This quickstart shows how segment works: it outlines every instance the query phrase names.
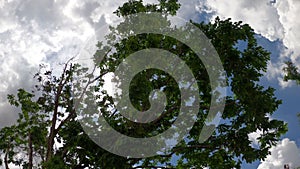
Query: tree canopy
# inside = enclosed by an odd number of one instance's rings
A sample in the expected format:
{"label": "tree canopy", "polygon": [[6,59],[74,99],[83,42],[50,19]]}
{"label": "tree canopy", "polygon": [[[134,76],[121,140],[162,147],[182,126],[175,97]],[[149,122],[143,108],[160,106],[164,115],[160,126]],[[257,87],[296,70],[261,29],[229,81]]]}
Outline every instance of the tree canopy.
{"label": "tree canopy", "polygon": [[[166,30],[173,31],[180,28],[172,27],[167,15],[175,15],[180,6],[177,0],[159,0],[159,4],[150,4],[144,5],[142,1],[136,1],[130,0],[117,9],[115,15],[126,18],[117,27],[111,27],[111,34],[106,36],[108,44],[98,42],[97,47],[97,52],[93,55],[97,74],[92,74],[83,66],[75,63],[71,60],[65,63],[63,70],[59,76],[55,76],[51,70],[47,70],[41,64],[41,71],[37,73],[35,77],[39,83],[36,87],[36,91],[30,92],[20,89],[16,96],[12,95],[8,96],[10,104],[21,108],[17,124],[0,130],[0,147],[4,155],[4,164],[8,169],[8,164],[12,163],[30,169],[34,167],[43,168],[183,168],[240,168],[243,160],[250,163],[256,160],[262,160],[270,153],[269,149],[276,144],[281,135],[287,131],[287,125],[282,121],[269,118],[282,102],[274,96],[275,89],[271,87],[266,88],[259,84],[259,80],[267,68],[267,63],[270,59],[270,53],[257,44],[254,31],[249,25],[241,22],[233,22],[229,19],[223,20],[217,18],[211,23],[200,23],[189,21],[206,35],[218,53],[226,74],[226,85],[229,93],[225,101],[225,108],[221,116],[222,120],[211,136],[203,142],[199,142],[199,137],[209,110],[211,97],[215,88],[211,86],[206,68],[195,52],[190,47],[174,38],[159,34],[145,33],[132,36],[125,36],[124,28],[134,20],[125,17],[133,14],[142,13],[160,12],[163,18],[161,23],[148,23],[144,20],[145,24],[162,24]],[[97,145],[84,131],[79,121],[86,116],[93,117],[88,123],[93,126],[101,126],[103,121],[96,121],[99,114],[96,110],[100,110],[101,114],[112,127],[119,132],[131,137],[142,138],[152,137],[171,127],[180,111],[180,99],[181,95],[176,80],[166,72],[156,69],[147,69],[137,74],[130,83],[129,97],[132,104],[138,111],[145,111],[150,108],[149,95],[155,89],[164,92],[167,98],[167,105],[158,119],[146,124],[137,123],[121,116],[115,105],[111,95],[107,93],[103,87],[105,82],[105,75],[115,72],[119,64],[129,55],[141,50],[156,48],[166,50],[176,55],[188,65],[195,77],[199,90],[200,105],[195,123],[187,136],[176,145],[169,152],[151,157],[143,158],[122,157],[109,152]],[[258,139],[259,145],[255,148],[247,135],[258,130],[263,133]],[[76,105],[75,96],[88,101],[96,101],[97,107],[93,108],[82,105]],[[126,76],[119,75],[114,81],[117,85],[126,80]],[[237,46],[242,42],[246,44],[245,49],[241,49]],[[81,81],[84,86],[75,86]],[[83,91],[86,97],[81,97]],[[187,36],[185,38],[198,38]],[[103,58],[99,64],[99,58]]]}

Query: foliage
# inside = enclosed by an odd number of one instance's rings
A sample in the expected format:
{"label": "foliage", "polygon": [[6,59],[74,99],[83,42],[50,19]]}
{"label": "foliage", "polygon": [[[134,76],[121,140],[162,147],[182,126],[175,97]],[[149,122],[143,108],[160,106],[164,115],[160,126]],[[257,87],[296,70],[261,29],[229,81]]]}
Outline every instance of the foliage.
{"label": "foliage", "polygon": [[297,82],[297,84],[300,84],[300,72],[299,74],[298,69],[291,61],[287,61],[286,63],[286,67],[283,68],[283,71],[287,74],[284,77],[284,81],[293,80]]}
{"label": "foliage", "polygon": [[[198,85],[201,90],[199,95],[202,100],[197,121],[186,140],[175,146],[169,154],[142,160],[143,164],[140,166],[146,168],[150,164],[163,164],[166,166],[175,165],[170,162],[176,157],[179,158],[178,162],[175,166],[178,168],[201,168],[207,166],[214,168],[239,168],[242,161],[252,162],[258,159],[263,160],[269,153],[269,148],[274,145],[281,135],[286,132],[287,128],[283,121],[268,118],[278,107],[281,102],[274,97],[274,89],[270,87],[266,88],[262,87],[258,83],[263,71],[266,71],[267,63],[270,58],[270,54],[261,47],[257,45],[254,32],[249,25],[238,22],[233,23],[230,19],[225,20],[215,19],[214,23],[205,24],[192,22],[209,38],[219,54],[226,72],[228,86],[233,94],[227,97],[225,110],[222,116],[224,122],[219,125],[215,133],[204,143],[198,143],[197,139],[202,128],[204,120],[207,114],[212,89],[210,87],[207,74],[203,65],[192,50],[187,46],[176,40],[166,36],[153,34],[142,34],[135,36],[126,37],[122,29],[131,23],[130,18],[125,18],[124,24],[122,23],[117,26],[112,34],[120,37],[121,41],[112,39],[110,44],[116,44],[114,49],[116,52],[111,55],[106,57],[100,65],[100,69],[113,72],[118,64],[129,55],[140,50],[150,48],[158,48],[167,50],[179,56],[189,67],[193,72],[197,80]],[[114,126],[117,130],[131,136],[139,137],[152,136],[168,128],[178,114],[178,109],[173,109],[178,106],[174,101],[180,96],[171,77],[158,70],[151,69],[142,72],[134,77],[136,78],[131,82],[130,98],[134,106],[140,110],[147,110],[149,107],[148,94],[154,89],[159,89],[163,88],[163,92],[167,95],[169,103],[163,113],[163,120],[157,121],[146,126],[129,122],[125,119],[116,115],[115,118],[124,125],[118,126]],[[251,143],[248,139],[248,134],[259,130],[264,132],[259,138],[259,148],[252,147]],[[241,40],[247,45],[244,50],[240,50],[236,47]],[[156,23],[166,25],[166,29],[171,29],[170,24],[167,20],[163,23]],[[122,126],[125,125],[127,130],[129,125],[130,131],[124,131]],[[128,11],[125,15],[132,14],[140,9],[137,9],[133,12]],[[122,6],[118,11],[122,11]],[[154,73],[157,78],[153,78]],[[117,77],[123,81],[122,77]]]}
{"label": "foliage", "polygon": [[[291,80],[296,82],[298,86],[299,84],[300,86],[300,74],[297,67],[290,61],[288,61],[287,60],[286,65],[283,69],[283,71],[287,74],[284,77],[284,81],[288,81]],[[298,113],[298,117],[300,120],[300,113]]]}
{"label": "foliage", "polygon": [[[98,44],[98,50],[94,56],[95,61],[103,56],[103,61],[95,66],[101,73],[96,77],[78,64],[66,63],[60,76],[54,76],[51,70],[41,71],[35,76],[40,83],[37,87],[37,96],[32,93],[20,89],[16,98],[12,95],[7,96],[12,105],[21,107],[21,113],[17,124],[13,126],[4,128],[0,132],[0,148],[5,154],[5,163],[11,163],[31,167],[34,166],[45,168],[154,168],[159,166],[167,168],[240,168],[241,161],[251,162],[264,159],[269,153],[269,149],[274,146],[279,138],[287,129],[283,121],[268,118],[278,107],[281,101],[274,97],[274,89],[270,87],[266,88],[259,85],[259,79],[266,68],[271,55],[261,47],[257,45],[253,30],[249,25],[216,18],[214,22],[208,24],[191,22],[205,33],[219,54],[226,72],[228,88],[232,94],[226,98],[226,106],[222,116],[223,120],[211,137],[203,143],[198,143],[198,137],[201,130],[209,108],[212,89],[209,84],[209,77],[201,61],[189,47],[173,38],[162,35],[152,34],[142,34],[127,37],[122,34],[123,27],[132,22],[125,19],[125,22],[112,29],[112,34],[108,35],[108,46]],[[148,110],[150,105],[148,99],[149,93],[154,89],[161,89],[168,98],[168,104],[159,119],[146,125],[132,122],[116,113],[112,98],[103,90],[104,76],[114,71],[121,61],[129,55],[137,51],[148,48],[158,48],[170,51],[183,59],[193,72],[200,90],[199,96],[201,100],[197,121],[187,137],[166,154],[142,159],[120,157],[104,150],[95,144],[84,132],[78,121],[78,116],[75,112],[76,106],[74,96],[81,96],[83,90],[88,97],[83,99],[101,98],[97,101],[98,106],[110,125],[120,132],[133,137],[148,137],[167,130],[178,115],[180,93],[176,83],[172,77],[162,71],[155,69],[148,69],[138,74],[131,83],[130,90],[130,98],[134,107],[140,110]],[[155,24],[164,24],[168,30],[177,29],[171,26],[165,15],[175,15],[180,6],[176,0],[160,0],[158,4],[145,5],[140,1],[131,0],[115,11],[116,16],[122,17],[139,12],[161,12],[165,22]],[[264,132],[258,139],[260,147],[252,147],[247,135],[258,130]],[[241,50],[236,47],[240,41],[244,41],[247,45],[245,49]],[[17,158],[17,152],[22,152],[27,156],[19,162]],[[73,88],[78,81],[82,81],[87,86]],[[40,163],[36,165],[30,159],[35,155]],[[114,48],[108,53],[103,52],[108,48]],[[125,79],[114,79],[116,83]],[[55,147],[58,142],[61,147]],[[98,82],[95,86],[94,82]]]}

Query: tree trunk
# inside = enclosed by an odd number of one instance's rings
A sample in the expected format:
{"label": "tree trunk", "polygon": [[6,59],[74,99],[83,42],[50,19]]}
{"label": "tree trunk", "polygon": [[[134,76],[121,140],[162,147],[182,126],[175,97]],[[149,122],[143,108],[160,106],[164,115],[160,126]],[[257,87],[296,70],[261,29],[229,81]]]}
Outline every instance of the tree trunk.
{"label": "tree trunk", "polygon": [[55,130],[57,119],[58,110],[59,106],[59,98],[61,94],[62,89],[64,84],[60,83],[58,88],[57,93],[55,97],[55,103],[53,116],[51,122],[51,126],[49,136],[47,142],[46,162],[50,160],[52,156],[53,152],[54,139],[56,134],[56,130]]}
{"label": "tree trunk", "polygon": [[[6,151],[4,159],[5,167],[7,169],[9,169],[8,162],[8,152],[7,152]],[[7,150],[8,151],[8,148]]]}
{"label": "tree trunk", "polygon": [[32,169],[33,167],[33,148],[32,143],[31,134],[29,131],[28,138],[28,149],[29,147],[28,152],[28,157],[29,155],[28,164],[28,169]]}

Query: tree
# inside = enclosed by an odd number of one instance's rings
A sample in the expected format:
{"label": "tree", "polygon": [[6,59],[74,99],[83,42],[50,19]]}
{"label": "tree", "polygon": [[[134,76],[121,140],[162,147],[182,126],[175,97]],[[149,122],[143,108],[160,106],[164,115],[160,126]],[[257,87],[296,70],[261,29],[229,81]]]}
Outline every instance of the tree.
{"label": "tree", "polygon": [[[9,102],[13,105],[21,107],[22,113],[19,113],[19,118],[17,122],[19,124],[10,127],[6,127],[0,130],[1,144],[0,148],[4,153],[4,162],[7,169],[9,163],[13,163],[16,165],[21,165],[25,168],[33,168],[33,160],[34,156],[40,156],[42,159],[44,140],[43,136],[47,133],[46,123],[43,118],[43,115],[37,113],[40,109],[39,104],[31,100],[34,96],[33,94],[29,93],[22,89],[20,89],[17,94],[18,99],[15,99],[13,95],[8,95]],[[26,152],[26,157],[20,152]],[[36,152],[36,154],[33,153]]]}
{"label": "tree", "polygon": [[[73,94],[72,88],[74,80],[74,74],[83,75],[86,69],[82,68],[77,64],[71,64],[71,59],[65,63],[61,75],[57,77],[53,75],[51,70],[47,70],[45,65],[40,65],[40,70],[35,76],[39,84],[35,86],[36,90],[31,92],[19,89],[17,94],[17,98],[13,95],[8,95],[9,102],[13,105],[21,108],[17,124],[12,126],[1,129],[0,134],[1,141],[0,148],[4,153],[4,160],[6,169],[10,163],[30,169],[35,168],[85,168],[83,167],[94,168],[100,167],[106,168],[113,163],[117,167],[123,168],[124,164],[123,159],[113,154],[106,152],[90,140],[88,136],[83,131],[80,125],[76,120],[76,115],[74,107]],[[62,144],[62,147],[57,147],[57,144]],[[110,161],[107,166],[106,162]],[[95,158],[102,156],[102,158]]]}
{"label": "tree", "polygon": [[[290,61],[285,62],[286,64],[286,65],[283,69],[283,71],[287,74],[284,77],[284,81],[287,81],[292,80],[296,82],[298,86],[299,84],[300,86],[300,74],[297,67]],[[298,117],[300,120],[300,113],[298,113]]]}
{"label": "tree", "polygon": [[[210,104],[210,99],[215,88],[210,85],[209,78],[204,65],[191,48],[175,39],[164,35],[154,34],[140,34],[133,36],[127,36],[123,28],[134,21],[124,16],[140,13],[162,12],[162,22],[153,24],[163,24],[166,30],[175,31],[182,28],[172,27],[166,15],[175,15],[180,6],[176,0],[159,0],[159,4],[151,4],[145,5],[140,1],[129,1],[118,8],[115,14],[120,17],[125,17],[125,20],[116,27],[111,29],[111,34],[107,36],[108,44],[101,43],[97,44],[98,49],[94,56],[95,64],[95,69],[91,72],[77,64],[74,64],[70,61],[65,64],[61,74],[58,78],[49,70],[39,72],[36,77],[41,84],[37,86],[38,99],[33,94],[20,89],[16,100],[13,95],[9,96],[10,104],[17,106],[22,106],[19,122],[14,126],[2,129],[1,134],[0,149],[7,154],[5,162],[17,164],[15,154],[7,152],[16,152],[17,148],[26,147],[21,151],[29,157],[22,160],[22,165],[32,168],[31,156],[39,154],[39,166],[43,168],[155,168],[161,167],[166,168],[240,168],[242,160],[252,162],[258,159],[262,160],[269,154],[269,150],[287,129],[283,121],[267,118],[279,107],[281,101],[274,97],[274,89],[270,87],[266,89],[258,84],[259,78],[266,69],[270,54],[261,47],[257,45],[254,32],[249,25],[216,18],[214,22],[208,24],[191,22],[205,33],[219,54],[226,73],[226,84],[232,94],[226,98],[225,110],[222,115],[223,122],[217,127],[215,132],[206,141],[199,143],[198,138],[205,121]],[[178,115],[180,104],[180,93],[177,82],[168,74],[158,69],[148,69],[135,76],[130,84],[129,96],[132,103],[135,108],[142,111],[148,110],[151,105],[148,99],[151,92],[154,88],[163,91],[168,98],[166,108],[160,117],[148,124],[135,123],[121,116],[114,104],[112,98],[103,88],[105,75],[114,72],[119,64],[128,56],[137,51],[152,48],[158,48],[166,50],[180,57],[189,67],[192,71],[200,90],[199,95],[201,102],[196,122],[187,137],[165,154],[144,158],[121,157],[113,154],[103,149],[93,142],[84,131],[79,122],[83,118],[89,118],[93,115],[99,115],[95,110],[100,109],[107,122],[116,130],[128,136],[141,138],[150,137],[162,132],[170,127]],[[260,129],[263,133],[258,139],[260,144],[258,148],[252,147],[247,135]],[[82,104],[76,104],[75,97],[81,98],[85,101],[97,101],[97,107],[91,111],[91,107],[86,107]],[[27,141],[19,143],[9,142],[20,129],[24,130],[22,137]],[[103,121],[91,120],[87,123],[92,126],[101,126]],[[240,41],[244,41],[247,45],[245,49],[241,50],[236,47]],[[127,77],[119,76],[114,79],[117,86]],[[55,148],[55,142],[61,143],[61,147]],[[41,126],[36,128],[43,131],[34,131],[35,126]],[[99,69],[98,76],[92,73]],[[98,64],[98,58],[103,58],[102,62]],[[36,133],[40,133],[39,138],[35,139]],[[78,82],[82,82],[83,86],[77,86]],[[26,128],[22,123],[26,123]],[[97,137],[97,132],[93,133]]]}
{"label": "tree", "polygon": [[298,69],[291,61],[287,61],[286,63],[285,61],[286,67],[283,68],[283,71],[287,74],[284,77],[284,81],[293,80],[297,82],[297,84],[300,84],[300,72],[299,74]]}

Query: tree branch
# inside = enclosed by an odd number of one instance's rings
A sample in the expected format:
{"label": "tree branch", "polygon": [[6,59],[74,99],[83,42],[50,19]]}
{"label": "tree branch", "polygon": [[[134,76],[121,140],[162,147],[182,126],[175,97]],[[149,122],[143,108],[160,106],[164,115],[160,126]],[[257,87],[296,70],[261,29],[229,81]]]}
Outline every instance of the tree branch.
{"label": "tree branch", "polygon": [[[47,142],[47,148],[46,161],[49,161],[51,157],[53,152],[54,138],[57,133],[57,131],[55,128],[57,120],[57,117],[59,105],[59,99],[61,96],[63,88],[67,82],[67,80],[65,77],[66,72],[69,65],[69,62],[74,58],[70,58],[72,59],[68,60],[64,67],[62,74],[61,79],[57,88],[57,92],[55,96],[54,106],[54,110],[53,115],[51,122],[51,126],[49,136]],[[72,67],[72,63],[70,66]]]}

